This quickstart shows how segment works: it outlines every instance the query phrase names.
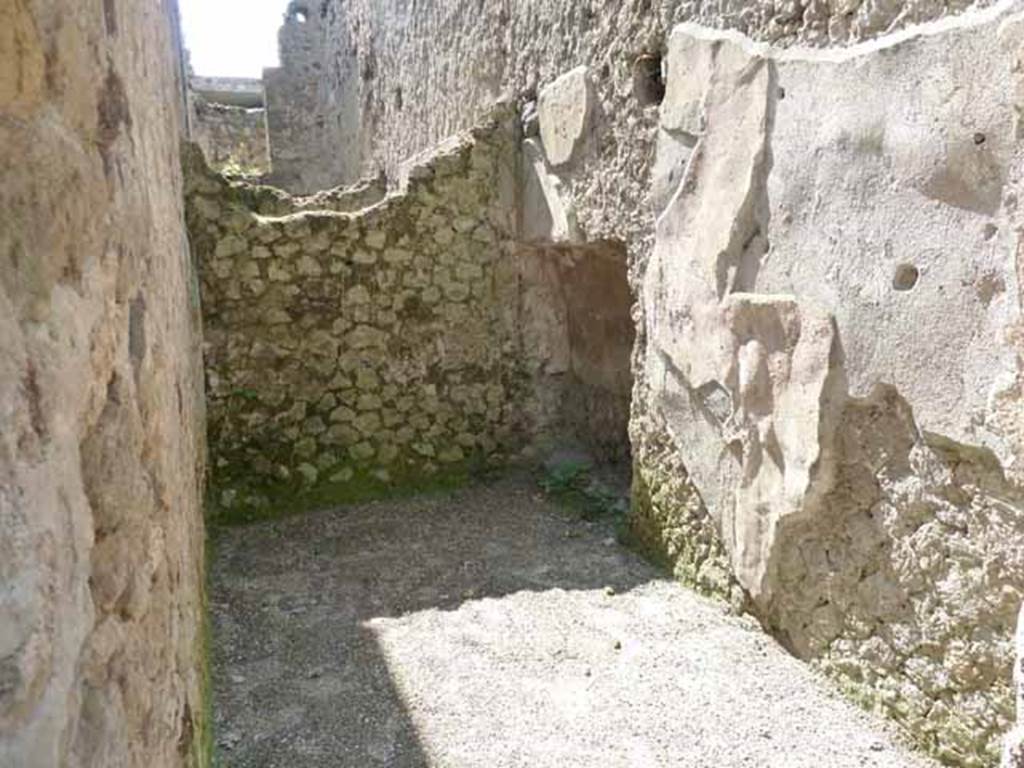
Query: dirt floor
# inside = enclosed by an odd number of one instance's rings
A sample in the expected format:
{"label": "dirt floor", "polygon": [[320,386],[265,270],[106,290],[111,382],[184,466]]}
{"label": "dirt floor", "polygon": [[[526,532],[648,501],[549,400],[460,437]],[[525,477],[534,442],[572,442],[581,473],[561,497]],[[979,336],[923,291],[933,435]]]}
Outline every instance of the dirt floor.
{"label": "dirt floor", "polygon": [[481,768],[728,766],[842,768],[849,766],[929,766],[895,742],[883,725],[835,696],[806,666],[791,658],[749,620],[729,615],[724,606],[686,591],[616,542],[609,522],[586,522],[545,498],[530,479],[519,477],[447,494],[363,505],[215,532],[212,572],[215,708],[219,765],[233,768],[410,767]]}

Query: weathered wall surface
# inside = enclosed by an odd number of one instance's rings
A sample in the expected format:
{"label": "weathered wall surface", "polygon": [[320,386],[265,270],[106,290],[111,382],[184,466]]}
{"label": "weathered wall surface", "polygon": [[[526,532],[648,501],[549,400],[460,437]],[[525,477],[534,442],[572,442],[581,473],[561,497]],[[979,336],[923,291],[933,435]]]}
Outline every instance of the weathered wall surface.
{"label": "weathered wall surface", "polygon": [[417,162],[404,189],[360,210],[369,194],[365,186],[294,199],[275,189],[225,181],[194,160],[189,189],[189,224],[202,272],[214,501],[226,515],[252,516],[398,486],[420,487],[479,466],[511,461],[554,442],[580,441],[609,458],[624,458],[631,382],[629,364],[633,338],[624,248],[611,244],[574,248],[535,248],[519,242],[516,114],[501,107],[486,125],[459,137]]}
{"label": "weathered wall surface", "polygon": [[1019,220],[1017,208],[1020,130],[1014,91],[1024,30],[1020,5],[1003,6],[840,52],[771,49],[700,27],[678,27],[669,42],[667,93],[661,108],[660,156],[677,159],[658,168],[671,195],[659,218],[655,246],[642,278],[646,347],[641,361],[648,409],[660,413],[721,542],[731,570],[759,613],[799,656],[816,659],[851,692],[889,711],[943,758],[957,765],[993,763],[1013,716],[1010,667],[1016,614],[1024,592],[1024,494],[1022,488]]}
{"label": "weathered wall surface", "polygon": [[0,765],[33,768],[73,766],[177,766],[201,762],[201,677],[202,523],[199,503],[204,440],[196,294],[184,230],[179,148],[185,109],[175,3],[70,3],[53,0],[8,0],[0,11]]}
{"label": "weathered wall surface", "polygon": [[[295,193],[312,193],[352,182],[361,176],[377,177],[377,168],[362,162],[365,152],[364,145],[371,137],[365,134],[360,99],[361,67],[369,73],[374,65],[373,59],[362,62],[355,57],[328,58],[326,52],[335,50],[328,40],[334,40],[332,29],[339,11],[322,4],[297,0],[290,4],[279,37],[280,67],[264,71],[273,174],[270,183]],[[436,141],[422,144],[416,150],[425,150],[456,132],[450,131]],[[492,104],[488,104],[476,117],[482,117]],[[470,128],[470,122],[459,127]]]}
{"label": "weathered wall surface", "polygon": [[1024,608],[1022,608],[1021,615],[1018,621],[1016,644],[1016,655],[1014,671],[1014,679],[1016,688],[1017,726],[1006,740],[1003,762],[1003,768],[1022,768],[1024,764]]}
{"label": "weathered wall surface", "polygon": [[302,0],[292,3],[289,19],[280,33],[282,67],[266,77],[275,168],[285,174],[277,153],[287,153],[287,175],[279,178],[284,187],[307,192],[348,182],[384,168],[393,179],[407,158],[474,124],[499,96],[532,93],[579,64],[593,69],[604,130],[597,150],[604,172],[582,182],[584,210],[590,237],[611,239],[644,209],[647,170],[653,145],[655,123],[633,96],[633,65],[640,54],[662,52],[668,33],[676,23],[690,20],[743,32],[755,38],[782,44],[837,45],[875,37],[894,29],[981,4],[958,0],[916,0],[900,3],[860,0],[831,3],[815,0],[778,3],[741,0],[696,3],[685,0],[626,0],[617,3],[490,0],[444,0],[424,5],[395,0]]}
{"label": "weathered wall surface", "polygon": [[[304,61],[320,63],[316,115],[291,135],[350,149],[322,172],[334,182],[380,167],[400,179],[410,156],[464,126],[503,92],[538,101],[523,114],[521,237],[542,247],[585,248],[600,242],[621,242],[629,252],[639,331],[631,424],[638,538],[688,581],[746,603],[801,655],[818,661],[856,695],[890,712],[951,764],[992,764],[1012,718],[1011,665],[1015,614],[1024,596],[1019,258],[1018,28],[1014,3],[977,3],[965,14],[904,38],[899,29],[964,10],[968,3],[622,3],[610,11],[595,3],[435,3],[426,8],[393,1],[308,5]],[[691,28],[668,36],[684,20],[745,33],[742,41]]]}
{"label": "weathered wall surface", "polygon": [[227,513],[255,513],[285,500],[344,495],[366,485],[420,484],[473,458],[487,459],[514,446],[520,425],[511,395],[520,385],[509,362],[515,297],[499,294],[516,283],[500,278],[511,229],[510,151],[498,131],[493,143],[467,141],[451,147],[401,193],[357,214],[315,210],[261,217],[246,207],[242,195],[222,180],[197,170],[190,186],[189,221],[201,268],[209,385],[209,423],[216,502]]}
{"label": "weathered wall surface", "polygon": [[[572,266],[548,256],[533,274],[516,255],[515,117],[506,111],[502,120],[451,143],[418,166],[406,190],[355,213],[310,207],[316,200],[339,208],[340,193],[297,201],[293,211],[276,191],[228,183],[197,165],[189,189],[189,222],[202,273],[215,502],[229,514],[260,514],[290,499],[292,506],[345,497],[367,488],[430,483],[474,464],[505,461],[546,434],[564,430],[561,404],[576,390],[558,383],[573,372],[572,349],[580,359],[591,359],[588,350],[572,343],[569,315],[557,273]],[[620,365],[628,379],[628,344],[621,351]],[[523,327],[530,326],[536,346],[527,348]],[[622,402],[628,403],[628,386],[615,381]],[[622,258],[618,291],[628,293]]]}
{"label": "weathered wall surface", "polygon": [[212,103],[200,96],[194,96],[191,129],[192,140],[201,148],[209,164],[217,170],[254,176],[262,176],[270,172],[269,146],[267,136],[266,111]]}
{"label": "weathered wall surface", "polygon": [[586,448],[598,460],[610,462],[629,462],[628,428],[632,383],[630,364],[635,332],[630,315],[633,302],[628,280],[626,251],[621,243],[599,243],[577,247],[520,247],[513,254],[524,296],[517,329],[524,339],[519,364],[525,366],[533,383],[534,405],[548,412],[542,422],[561,425],[563,437]]}

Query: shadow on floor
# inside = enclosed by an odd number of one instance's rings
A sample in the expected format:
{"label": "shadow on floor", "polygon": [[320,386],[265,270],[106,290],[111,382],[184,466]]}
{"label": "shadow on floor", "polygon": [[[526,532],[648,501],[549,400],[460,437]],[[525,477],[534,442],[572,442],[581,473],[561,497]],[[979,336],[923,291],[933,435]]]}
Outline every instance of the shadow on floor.
{"label": "shadow on floor", "polygon": [[376,503],[214,532],[211,604],[214,627],[214,685],[219,765],[231,768],[349,766],[408,768],[430,764],[369,621],[432,609],[453,610],[469,600],[556,589],[625,591],[660,577],[656,570],[615,544],[610,524],[581,522],[544,499],[530,480],[516,477],[450,494]]}

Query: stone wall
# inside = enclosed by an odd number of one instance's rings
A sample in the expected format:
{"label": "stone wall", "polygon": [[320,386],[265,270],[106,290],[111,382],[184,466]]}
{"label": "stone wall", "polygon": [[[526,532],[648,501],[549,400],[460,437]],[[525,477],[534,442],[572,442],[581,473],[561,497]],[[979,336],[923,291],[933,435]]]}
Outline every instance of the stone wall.
{"label": "stone wall", "polygon": [[632,381],[629,363],[634,340],[634,327],[631,317],[633,299],[628,280],[626,251],[622,243],[606,242],[577,246],[521,246],[513,253],[523,294],[517,332],[522,336],[521,357],[516,363],[524,367],[531,382],[531,407],[545,412],[539,423],[556,425],[564,440],[585,450],[598,461],[629,463],[628,428]]}
{"label": "stone wall", "polygon": [[[992,765],[1013,715],[1010,662],[1016,612],[1024,596],[1020,322],[1018,93],[1019,2],[957,3],[622,3],[610,10],[596,3],[435,3],[426,8],[401,3],[348,1],[306,5],[305,67],[318,81],[313,115],[289,135],[293,147],[335,143],[348,151],[320,169],[331,184],[382,166],[393,179],[405,176],[408,158],[470,122],[500,94],[518,95],[522,109],[520,237],[542,251],[621,243],[638,300],[631,433],[635,472],[634,533],[689,583],[724,594],[757,614],[797,655],[814,660],[853,695],[897,718],[928,748],[953,765]],[[746,34],[740,39],[695,26],[669,30],[685,20]],[[295,167],[321,162],[314,148]]]}
{"label": "stone wall", "polygon": [[185,104],[175,3],[70,3],[53,0],[9,0],[0,8],[0,585],[0,765],[33,768],[92,766],[175,766],[203,764],[202,638],[203,530],[200,506],[204,436],[196,287],[184,227],[179,152]]}
{"label": "stone wall", "polygon": [[1024,768],[1024,608],[1022,608],[1021,615],[1018,621],[1016,644],[1016,661],[1014,669],[1014,677],[1016,688],[1017,728],[1011,733],[1006,742],[1003,763],[1003,768]]}
{"label": "stone wall", "polygon": [[1015,620],[1024,590],[1024,502],[1020,422],[1021,322],[1018,117],[1012,83],[1018,77],[1024,5],[1004,5],[836,53],[770,48],[701,27],[681,25],[670,38],[655,183],[672,191],[659,218],[655,245],[642,277],[645,345],[640,361],[648,408],[664,420],[737,580],[758,616],[799,656],[816,660],[852,694],[889,712],[946,762],[961,765],[993,764],[1013,715],[1010,666]]}
{"label": "stone wall", "polygon": [[476,460],[488,461],[514,448],[523,425],[511,401],[522,384],[511,364],[515,297],[501,294],[516,285],[500,276],[511,235],[509,153],[496,138],[495,143],[466,141],[451,147],[401,193],[355,214],[318,209],[263,217],[247,207],[241,193],[217,177],[197,171],[190,186],[189,220],[201,266],[209,390],[209,427],[217,505],[225,512],[255,513],[352,494],[367,486],[417,485]]}
{"label": "stone wall", "polygon": [[682,21],[697,21],[779,44],[843,45],[988,2],[961,0],[914,0],[898,3],[869,0],[769,2],[742,0],[696,3],[685,0],[626,0],[612,4],[591,0],[565,3],[548,0],[438,0],[425,6],[400,0],[295,0],[280,35],[281,68],[266,75],[272,151],[282,187],[306,192],[350,182],[384,168],[393,179],[406,159],[475,124],[499,97],[534,94],[545,84],[581,63],[594,70],[597,95],[608,129],[600,138],[604,172],[586,188],[586,214],[608,220],[589,224],[590,236],[609,238],[629,222],[623,203],[642,211],[655,125],[633,94],[634,69],[641,54],[661,54],[670,29]]}
{"label": "stone wall", "polygon": [[192,139],[203,151],[208,163],[217,170],[252,176],[263,176],[270,172],[269,148],[267,136],[266,111],[260,108],[247,108],[213,103],[196,94],[192,100],[193,109],[191,127]]}
{"label": "stone wall", "polygon": [[[230,183],[195,164],[189,195],[189,222],[202,272],[215,504],[226,514],[252,516],[397,487],[420,487],[444,480],[476,466],[504,462],[564,427],[561,406],[570,391],[557,381],[572,371],[569,313],[557,285],[558,259],[539,259],[550,267],[527,268],[516,241],[515,119],[501,110],[490,124],[448,144],[416,166],[406,188],[365,209],[343,213],[343,193],[291,200],[274,190]],[[628,293],[623,264],[619,291]],[[529,349],[522,328],[531,328]],[[620,396],[628,405],[628,384]]]}
{"label": "stone wall", "polygon": [[[359,85],[362,66],[368,71],[373,67],[372,61],[364,64],[348,57],[329,60],[327,40],[332,40],[330,28],[340,10],[317,2],[296,0],[289,5],[279,36],[280,67],[264,71],[273,175],[269,182],[294,193],[311,193],[353,182],[361,176],[376,177],[378,169],[362,162],[364,142],[370,138],[365,135],[359,103]],[[456,132],[452,130],[434,142],[421,144],[416,151],[425,150]],[[472,123],[466,123],[460,128],[469,128]]]}

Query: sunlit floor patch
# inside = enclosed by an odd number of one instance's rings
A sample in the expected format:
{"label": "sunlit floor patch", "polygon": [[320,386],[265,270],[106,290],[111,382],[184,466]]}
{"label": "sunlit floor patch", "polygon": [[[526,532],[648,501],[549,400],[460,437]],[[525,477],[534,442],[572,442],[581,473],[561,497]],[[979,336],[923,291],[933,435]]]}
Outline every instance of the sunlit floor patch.
{"label": "sunlit floor patch", "polygon": [[616,544],[607,526],[577,521],[539,496],[527,481],[511,479],[449,495],[366,505],[221,532],[217,538],[213,577],[217,738],[221,763],[230,766],[430,766],[458,768],[601,766],[776,766],[780,768],[928,765],[893,742],[880,724],[831,694],[827,686],[746,620],[727,615],[721,605],[689,593]]}

